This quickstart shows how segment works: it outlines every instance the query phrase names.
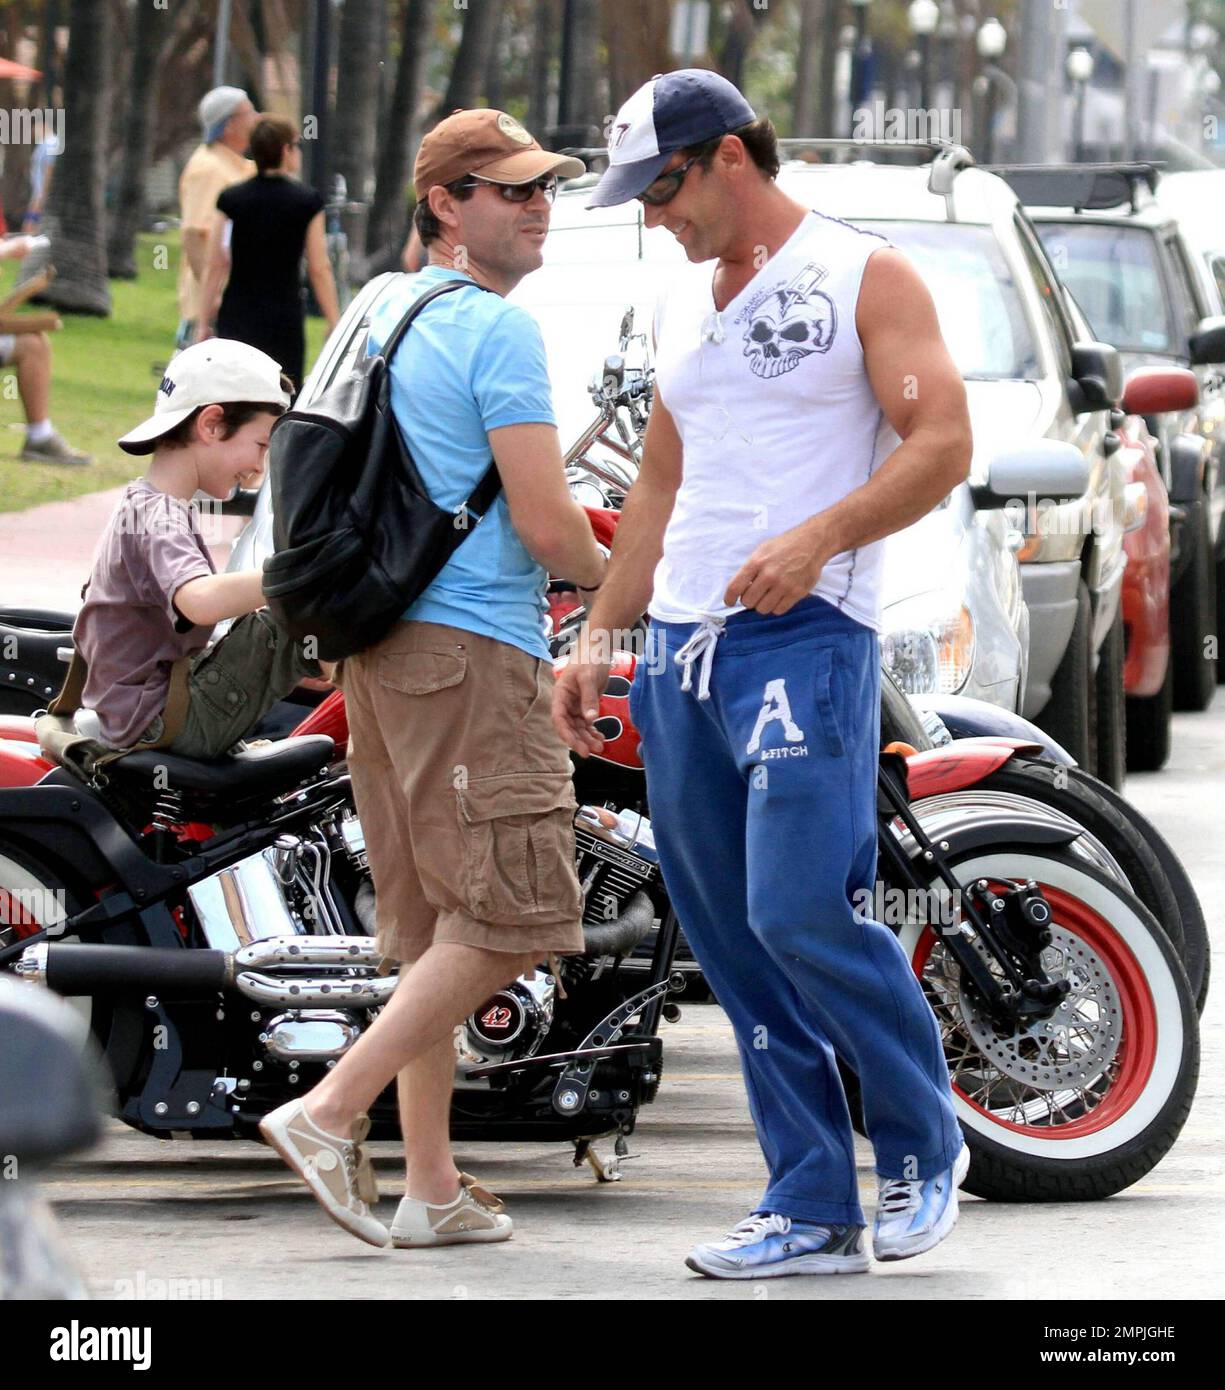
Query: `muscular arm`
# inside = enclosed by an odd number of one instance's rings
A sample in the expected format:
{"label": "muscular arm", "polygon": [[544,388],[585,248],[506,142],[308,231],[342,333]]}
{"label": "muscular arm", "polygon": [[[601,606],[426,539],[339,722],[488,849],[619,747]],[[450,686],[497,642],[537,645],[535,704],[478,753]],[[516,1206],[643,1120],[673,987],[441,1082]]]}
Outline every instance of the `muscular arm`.
{"label": "muscular arm", "polygon": [[841,552],[871,543],[902,529],[926,514],[969,472],[972,442],[964,385],[942,339],[931,295],[910,262],[891,247],[873,253],[866,266],[855,317],[869,380],[885,416],[902,441],[867,483],[799,526],[760,545],[727,587],[725,600],[767,613],[783,613],[812,590],[825,564]]}
{"label": "muscular arm", "polygon": [[629,492],[615,534],[608,572],[582,633],[577,652],[556,681],[553,711],[554,725],[567,745],[583,756],[600,751],[604,742],[594,728],[600,694],[607,683],[614,631],[632,626],[649,604],[654,571],[662,553],[664,535],[682,478],[682,442],[671,415],[657,392],[644,438],[641,468]]}
{"label": "muscular arm", "polygon": [[644,438],[640,471],[628,493],[615,534],[608,574],[590,614],[588,629],[609,631],[630,626],[641,616],[650,601],[653,575],[662,553],[664,535],[682,478],[682,444],[673,419],[657,391]]}

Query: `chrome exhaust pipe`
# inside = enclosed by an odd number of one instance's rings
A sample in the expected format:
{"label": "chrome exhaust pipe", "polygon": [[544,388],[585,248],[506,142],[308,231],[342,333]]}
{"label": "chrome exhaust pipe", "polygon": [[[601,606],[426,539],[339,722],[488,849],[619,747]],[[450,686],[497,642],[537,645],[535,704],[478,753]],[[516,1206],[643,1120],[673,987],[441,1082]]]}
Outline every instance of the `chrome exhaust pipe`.
{"label": "chrome exhaust pipe", "polygon": [[398,976],[376,977],[322,976],[281,976],[252,971],[243,971],[235,976],[234,986],[249,998],[261,1004],[289,1005],[296,1009],[323,1006],[334,1008],[374,1008],[386,1003],[398,984]]}
{"label": "chrome exhaust pipe", "polygon": [[261,970],[283,966],[329,966],[337,968],[375,968],[382,958],[373,938],[365,936],[325,936],[292,935],[276,937],[267,937],[254,941],[235,952],[232,958],[235,971],[250,969]]}

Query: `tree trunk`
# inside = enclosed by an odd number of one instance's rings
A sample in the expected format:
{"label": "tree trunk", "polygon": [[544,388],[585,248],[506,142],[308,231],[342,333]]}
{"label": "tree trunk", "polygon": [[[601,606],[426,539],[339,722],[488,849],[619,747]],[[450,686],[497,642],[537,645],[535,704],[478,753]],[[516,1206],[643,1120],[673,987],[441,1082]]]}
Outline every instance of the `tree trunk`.
{"label": "tree trunk", "polygon": [[656,73],[666,72],[677,66],[668,46],[669,7],[654,0],[619,0],[604,10],[604,35],[609,67],[610,110],[615,111],[642,85]]}
{"label": "tree trunk", "polygon": [[600,14],[596,0],[564,0],[563,48],[557,126],[568,132],[563,137],[563,143],[585,145],[602,135],[602,114],[599,96],[599,68]]}
{"label": "tree trunk", "polygon": [[129,93],[119,166],[119,179],[107,245],[108,273],[113,278],[134,279],[137,273],[135,251],[137,235],[144,217],[145,181],[148,171],[153,111],[158,91],[157,75],[162,57],[174,35],[169,29],[164,13],[149,5],[141,5],[137,9],[130,41],[132,54]]}
{"label": "tree trunk", "polygon": [[461,38],[452,67],[446,93],[430,119],[431,126],[458,109],[469,109],[481,106],[482,88],[503,8],[503,0],[479,0],[466,10]]}
{"label": "tree trunk", "polygon": [[[338,73],[333,131],[334,171],[344,177],[350,200],[365,201],[370,197],[374,171],[377,118],[379,44],[383,0],[347,0],[342,11],[337,69]],[[363,245],[351,248],[359,258],[366,252]]]}
{"label": "tree trunk", "polygon": [[534,0],[532,49],[530,61],[529,96],[526,126],[537,139],[543,143],[546,130],[552,123],[550,112],[550,73],[555,46],[554,37],[557,31],[557,0]]}
{"label": "tree trunk", "polygon": [[407,232],[408,211],[407,192],[410,179],[416,116],[424,81],[425,66],[430,46],[435,0],[404,0],[401,18],[400,49],[388,121],[379,163],[375,195],[368,222],[367,245],[373,256],[390,245],[400,245]]}
{"label": "tree trunk", "polygon": [[821,23],[823,11],[829,7],[829,0],[799,0],[800,8],[799,50],[797,55],[795,84],[793,98],[791,135],[799,137],[817,134],[817,112],[820,96],[818,73],[821,50]]}
{"label": "tree trunk", "polygon": [[484,91],[487,106],[500,110],[505,106],[505,85],[507,63],[508,7],[504,2],[490,47],[484,83]]}
{"label": "tree trunk", "polygon": [[836,0],[825,0],[825,8],[821,26],[821,47],[819,77],[819,102],[817,112],[817,134],[826,137],[837,137],[843,133],[838,127],[835,80],[840,30],[840,6]]}
{"label": "tree trunk", "polygon": [[58,275],[40,298],[63,311],[110,316],[111,300],[106,271],[105,202],[106,150],[113,65],[111,6],[94,0],[71,0],[70,31],[63,83],[67,130],[62,154],[58,157],[45,220]]}
{"label": "tree trunk", "polygon": [[745,66],[759,26],[769,11],[754,8],[751,0],[742,0],[734,9],[718,58],[717,66],[719,72],[738,88],[743,89]]}
{"label": "tree trunk", "polygon": [[[233,56],[237,59],[242,75],[239,83],[247,93],[257,111],[265,110],[264,77],[264,52],[261,42],[261,30],[256,28],[247,6],[240,4],[232,6],[229,39]],[[209,89],[212,84],[210,75]]]}

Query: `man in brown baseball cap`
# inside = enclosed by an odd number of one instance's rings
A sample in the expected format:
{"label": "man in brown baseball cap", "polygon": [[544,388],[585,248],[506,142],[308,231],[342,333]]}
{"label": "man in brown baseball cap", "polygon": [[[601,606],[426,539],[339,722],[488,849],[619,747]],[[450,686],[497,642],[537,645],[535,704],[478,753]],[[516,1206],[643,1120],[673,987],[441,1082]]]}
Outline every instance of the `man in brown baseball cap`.
{"label": "man in brown baseball cap", "polygon": [[[417,270],[429,254],[426,248],[440,237],[429,194],[435,186],[461,201],[482,183],[510,190],[501,196],[516,204],[534,199],[532,187],[535,180],[548,189],[558,178],[574,177],[586,171],[578,159],[543,150],[526,129],[510,114],[492,109],[459,110],[441,122],[422,140],[414,170],[414,184],[418,202],[413,228],[401,258],[406,270]],[[554,194],[549,190],[544,194],[550,203]],[[535,231],[539,218],[529,218]]]}
{"label": "man in brown baseball cap", "polygon": [[[544,151],[512,117],[495,110],[472,110],[447,118],[424,140],[416,166],[417,224],[430,263],[416,275],[397,277],[371,308],[367,349],[380,352],[407,311],[432,289],[444,291],[424,306],[389,363],[391,409],[430,497],[472,531],[383,641],[345,660],[340,674],[350,725],[349,769],[376,891],[379,946],[386,957],[400,962],[399,984],[378,1018],[314,1089],[263,1118],[260,1129],[305,1181],[330,1218],[365,1242],[406,1248],[506,1240],[514,1224],[499,1202],[455,1166],[447,1119],[456,1063],[454,1029],[475,1013],[478,1020],[496,993],[547,959],[584,951],[581,890],[575,869],[574,802],[569,756],[551,721],[552,667],[544,630],[546,580],[550,572],[592,594],[605,568],[585,513],[568,492],[540,327],[529,313],[504,298],[541,262],[557,177],[582,173],[580,162]],[[361,1156],[362,1115],[396,1076],[407,1167],[404,1196],[388,1229],[371,1209],[373,1174]],[[502,491],[473,524],[466,507],[493,454]]]}

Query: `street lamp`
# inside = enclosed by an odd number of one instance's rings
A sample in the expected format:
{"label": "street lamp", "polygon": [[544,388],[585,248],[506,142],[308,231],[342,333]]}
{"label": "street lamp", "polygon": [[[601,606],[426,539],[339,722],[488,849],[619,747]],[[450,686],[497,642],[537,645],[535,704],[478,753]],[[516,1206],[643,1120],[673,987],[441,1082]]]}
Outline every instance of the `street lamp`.
{"label": "street lamp", "polygon": [[940,10],[935,0],[912,0],[907,12],[908,25],[918,44],[920,72],[920,106],[926,111],[929,107],[931,63],[931,45],[932,37],[940,21]]}
{"label": "street lamp", "polygon": [[849,0],[855,15],[855,44],[852,63],[850,91],[850,104],[852,112],[867,103],[868,95],[867,91],[869,63],[872,50],[868,30],[868,9],[873,0]]}
{"label": "street lamp", "polygon": [[1093,54],[1086,48],[1077,46],[1068,53],[1066,61],[1067,74],[1073,85],[1075,96],[1073,140],[1074,160],[1082,163],[1085,159],[1084,142],[1085,109],[1087,85],[1092,76],[1094,68]]}
{"label": "street lamp", "polygon": [[995,103],[995,77],[997,60],[1003,55],[1007,45],[1007,32],[996,18],[988,18],[980,27],[976,37],[977,50],[984,61],[984,78],[986,83],[985,100],[985,162],[989,164],[993,160],[994,146]]}

